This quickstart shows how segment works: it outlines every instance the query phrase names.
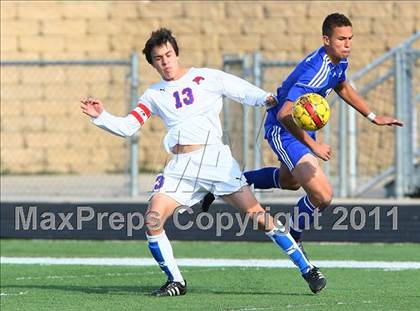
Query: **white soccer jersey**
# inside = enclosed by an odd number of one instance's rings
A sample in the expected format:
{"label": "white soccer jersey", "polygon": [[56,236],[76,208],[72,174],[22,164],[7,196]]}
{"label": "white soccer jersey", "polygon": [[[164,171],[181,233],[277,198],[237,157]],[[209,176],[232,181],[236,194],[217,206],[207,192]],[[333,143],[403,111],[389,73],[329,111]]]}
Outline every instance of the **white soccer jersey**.
{"label": "white soccer jersey", "polygon": [[168,132],[164,140],[165,151],[171,152],[171,148],[178,144],[182,145],[205,144],[222,144],[222,129],[219,115],[222,108],[222,95],[246,105],[259,106],[264,105],[268,93],[242,79],[219,70],[204,68],[191,68],[180,79],[173,81],[167,81],[163,80],[150,86],[141,97],[138,102],[138,106],[126,117],[116,117],[104,111],[101,115],[93,120],[94,124],[122,137],[130,136],[137,132],[152,114],[161,117]]}

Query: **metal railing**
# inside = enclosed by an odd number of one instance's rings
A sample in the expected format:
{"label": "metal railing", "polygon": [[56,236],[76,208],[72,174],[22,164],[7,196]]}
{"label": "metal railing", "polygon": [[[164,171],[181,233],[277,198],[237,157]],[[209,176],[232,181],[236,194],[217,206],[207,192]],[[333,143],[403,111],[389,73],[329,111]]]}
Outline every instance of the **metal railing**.
{"label": "metal railing", "polygon": [[[384,169],[375,176],[363,183],[357,181],[357,156],[358,150],[356,142],[356,115],[350,107],[346,105],[349,116],[349,128],[342,128],[342,132],[349,131],[349,147],[350,161],[349,166],[350,183],[351,187],[349,188],[342,185],[339,192],[343,196],[359,196],[370,189],[380,181],[394,173],[395,179],[393,192],[388,194],[399,198],[414,191],[416,179],[415,173],[417,132],[416,124],[417,116],[415,99],[420,93],[420,89],[414,90],[412,84],[415,77],[415,69],[413,58],[420,56],[419,51],[411,48],[412,44],[420,39],[420,33],[416,33],[404,42],[387,52],[367,66],[354,74],[350,78],[351,83],[356,84],[365,76],[389,60],[393,61],[393,65],[388,69],[386,73],[361,86],[359,92],[363,97],[371,90],[387,81],[394,79],[395,113],[395,117],[401,120],[406,124],[401,128],[396,127],[395,130],[394,164]],[[347,181],[347,172],[343,171],[339,176]]]}

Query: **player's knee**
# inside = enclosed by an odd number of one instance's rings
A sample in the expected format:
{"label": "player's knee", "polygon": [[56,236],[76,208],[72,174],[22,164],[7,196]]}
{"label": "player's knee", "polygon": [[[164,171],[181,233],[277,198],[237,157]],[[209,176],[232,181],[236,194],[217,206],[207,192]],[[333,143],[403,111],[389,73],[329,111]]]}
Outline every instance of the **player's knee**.
{"label": "player's knee", "polygon": [[264,227],[268,221],[269,215],[260,205],[256,206],[247,210],[246,212],[249,218],[253,220],[251,221],[258,223],[259,227],[262,226]]}
{"label": "player's knee", "polygon": [[264,214],[265,211],[264,211],[260,205],[256,205],[256,206],[250,208],[246,210],[246,212],[249,216],[253,216],[254,217],[256,215]]}
{"label": "player's knee", "polygon": [[327,204],[328,202],[327,206],[329,206],[332,202],[332,200],[334,196],[334,192],[332,187],[331,186],[328,188],[327,197],[328,195],[327,200]]}
{"label": "player's knee", "polygon": [[319,208],[321,210],[325,209],[326,208],[331,204],[333,197],[333,191],[332,187],[328,187],[328,188],[322,190],[310,196],[310,200],[312,204]]}
{"label": "player's knee", "polygon": [[153,232],[160,232],[163,226],[163,220],[159,212],[155,211],[151,210],[153,211],[147,211],[145,217],[145,225],[148,231],[148,232],[152,233]]}
{"label": "player's knee", "polygon": [[328,189],[321,193],[319,198],[320,202],[320,203],[319,207],[321,211],[322,210],[326,208],[331,204],[333,197],[333,193],[332,189]]}
{"label": "player's knee", "polygon": [[322,210],[326,208],[331,204],[333,196],[331,195],[333,194],[328,194],[323,197],[322,202],[320,208]]}

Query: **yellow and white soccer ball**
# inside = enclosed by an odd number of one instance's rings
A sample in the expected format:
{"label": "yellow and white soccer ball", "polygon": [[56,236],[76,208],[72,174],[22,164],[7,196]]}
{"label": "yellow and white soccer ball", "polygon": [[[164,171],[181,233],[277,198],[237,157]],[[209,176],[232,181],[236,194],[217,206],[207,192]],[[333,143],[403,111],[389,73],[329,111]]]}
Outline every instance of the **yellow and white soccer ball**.
{"label": "yellow and white soccer ball", "polygon": [[305,130],[314,131],[321,129],[328,122],[330,115],[330,108],[328,103],[326,99],[320,95],[315,93],[308,93],[299,97],[295,102],[293,106],[292,116],[296,124],[301,128]]}

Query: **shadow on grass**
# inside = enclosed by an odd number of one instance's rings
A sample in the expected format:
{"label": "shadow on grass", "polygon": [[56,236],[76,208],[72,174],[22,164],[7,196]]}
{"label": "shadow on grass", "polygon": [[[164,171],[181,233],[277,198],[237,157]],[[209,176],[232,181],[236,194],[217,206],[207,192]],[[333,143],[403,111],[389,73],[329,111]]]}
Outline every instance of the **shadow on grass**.
{"label": "shadow on grass", "polygon": [[89,294],[104,294],[119,295],[136,294],[147,295],[156,288],[151,286],[115,286],[88,286],[66,285],[3,285],[2,288],[5,289],[9,288],[24,289],[29,289],[52,290],[58,290],[70,292],[79,292]]}
{"label": "shadow on grass", "polygon": [[[122,295],[132,294],[139,295],[149,296],[151,292],[160,286],[141,286],[143,285],[135,286],[88,286],[66,285],[3,285],[2,288],[5,289],[9,288],[24,289],[56,290],[72,292],[80,292],[88,294],[99,294]],[[193,294],[203,294],[226,295],[269,295],[292,296],[313,296],[313,294],[307,293],[299,293],[275,291],[271,291],[229,290],[210,290],[206,288],[195,287],[197,288],[188,288],[188,293]]]}
{"label": "shadow on grass", "polygon": [[[255,291],[241,291],[237,290],[239,291],[210,291],[210,293],[220,295],[265,295],[272,296],[270,295],[289,296],[314,296],[314,294],[308,293],[294,293],[290,292],[270,291],[259,291],[261,292]],[[205,292],[205,290],[202,291]]]}

